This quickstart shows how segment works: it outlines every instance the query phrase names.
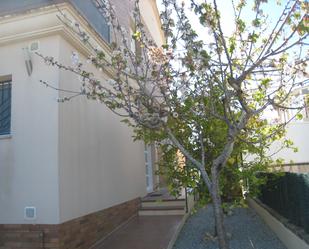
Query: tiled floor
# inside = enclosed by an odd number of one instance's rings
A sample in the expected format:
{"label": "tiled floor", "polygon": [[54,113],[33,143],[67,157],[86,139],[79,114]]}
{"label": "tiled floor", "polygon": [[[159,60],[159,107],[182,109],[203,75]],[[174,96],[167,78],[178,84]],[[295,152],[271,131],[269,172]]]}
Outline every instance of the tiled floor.
{"label": "tiled floor", "polygon": [[112,234],[103,241],[97,246],[93,249],[166,249],[170,240],[180,224],[183,216],[178,216],[174,215],[172,216],[138,216],[134,217],[131,221]]}

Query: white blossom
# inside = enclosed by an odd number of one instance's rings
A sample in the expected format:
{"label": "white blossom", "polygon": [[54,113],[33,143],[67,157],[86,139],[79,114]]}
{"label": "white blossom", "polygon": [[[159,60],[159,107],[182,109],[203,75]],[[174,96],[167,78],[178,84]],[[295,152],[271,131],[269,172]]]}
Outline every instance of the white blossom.
{"label": "white blossom", "polygon": [[174,118],[178,118],[178,116],[179,116],[177,112],[173,112],[173,114],[172,114]]}
{"label": "white blossom", "polygon": [[78,65],[80,61],[79,60],[79,56],[77,52],[75,51],[73,51],[71,57],[72,65],[74,66],[78,66]]}

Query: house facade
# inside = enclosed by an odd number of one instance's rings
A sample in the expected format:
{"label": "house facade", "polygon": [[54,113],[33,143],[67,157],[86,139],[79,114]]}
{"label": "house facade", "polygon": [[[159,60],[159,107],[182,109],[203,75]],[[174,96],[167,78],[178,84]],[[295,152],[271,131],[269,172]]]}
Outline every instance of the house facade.
{"label": "house facade", "polygon": [[[309,173],[309,155],[308,151],[309,145],[309,111],[308,102],[309,86],[304,86],[294,90],[291,95],[294,102],[297,102],[290,105],[293,106],[300,106],[304,105],[304,108],[300,110],[294,109],[283,109],[277,108],[275,116],[274,114],[272,122],[277,124],[280,123],[287,123],[286,128],[286,138],[290,139],[294,144],[297,149],[295,152],[291,149],[281,149],[281,145],[279,142],[275,142],[270,148],[270,154],[274,160],[279,159],[283,159],[284,161],[282,165],[280,165],[285,172],[304,173]],[[295,118],[297,114],[301,114],[302,118],[299,120]]]}
{"label": "house facade", "polygon": [[[111,39],[110,29],[99,11],[95,8],[95,1],[75,0],[5,0],[0,2],[0,170],[0,249],[23,248],[43,248],[47,249],[78,248],[89,248],[107,235],[137,212],[140,204],[140,198],[152,191],[159,183],[158,177],[154,174],[155,169],[156,152],[154,146],[145,146],[143,142],[133,142],[131,129],[121,122],[119,118],[100,103],[81,97],[77,97],[65,103],[60,103],[56,100],[64,96],[68,93],[45,87],[39,80],[47,81],[56,88],[74,91],[80,89],[80,83],[76,75],[45,64],[34,52],[53,57],[62,64],[71,65],[72,52],[77,52],[81,61],[86,61],[90,51],[77,37],[57,16],[60,11],[80,24],[98,47],[108,53]],[[140,6],[143,19],[150,34],[159,46],[164,42],[160,26],[158,11],[154,0],[142,0]],[[121,23],[129,29],[133,0],[113,0]],[[89,64],[87,70],[95,72],[97,78],[104,80],[110,77],[107,73],[98,71]]]}

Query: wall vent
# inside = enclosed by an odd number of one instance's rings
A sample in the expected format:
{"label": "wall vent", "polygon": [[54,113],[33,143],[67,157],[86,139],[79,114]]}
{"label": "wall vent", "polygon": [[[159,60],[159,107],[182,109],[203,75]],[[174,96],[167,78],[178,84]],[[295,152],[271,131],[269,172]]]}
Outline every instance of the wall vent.
{"label": "wall vent", "polygon": [[24,218],[28,220],[35,220],[36,218],[36,207],[25,207],[24,210]]}
{"label": "wall vent", "polygon": [[29,44],[29,51],[33,53],[34,52],[40,51],[39,50],[39,44],[40,46],[39,41],[36,41]]}

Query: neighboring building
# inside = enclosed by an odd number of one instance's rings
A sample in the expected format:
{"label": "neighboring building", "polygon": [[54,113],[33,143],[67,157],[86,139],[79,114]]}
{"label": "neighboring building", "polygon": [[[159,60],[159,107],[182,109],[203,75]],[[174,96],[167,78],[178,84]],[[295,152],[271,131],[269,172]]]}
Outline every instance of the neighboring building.
{"label": "neighboring building", "polygon": [[293,122],[288,125],[286,129],[287,131],[286,137],[292,141],[293,141],[294,145],[298,150],[297,152],[294,152],[293,149],[281,149],[280,143],[276,142],[271,146],[269,154],[276,153],[272,156],[274,160],[279,159],[283,159],[284,161],[282,165],[284,167],[282,169],[286,172],[305,173],[309,173],[309,155],[308,151],[309,145],[309,122],[306,121],[302,122]]}
{"label": "neighboring building", "polygon": [[[305,106],[302,110],[292,109],[285,109],[277,108],[276,110],[277,114],[275,118],[273,120],[274,122],[279,123],[289,122],[289,120],[293,119],[292,123],[296,123],[295,122],[299,123],[308,122],[309,120],[309,105],[308,107],[309,101],[309,86],[303,86],[305,87],[300,87],[294,90],[291,94],[291,103],[290,103],[292,107],[301,106]],[[294,118],[297,113],[300,113],[304,119],[298,120]]]}
{"label": "neighboring building", "polygon": [[[140,142],[132,142],[132,131],[102,104],[80,97],[64,103],[56,102],[63,93],[44,87],[38,80],[45,80],[58,88],[74,90],[80,87],[77,76],[54,67],[45,65],[42,59],[30,52],[32,69],[30,64],[26,48],[54,58],[64,64],[70,65],[72,51],[77,51],[81,59],[85,60],[89,52],[87,48],[57,17],[59,9],[78,22],[87,32],[96,44],[108,53],[108,44],[111,40],[110,30],[99,11],[95,8],[94,1],[80,0],[1,0],[0,5],[0,210],[0,248],[43,248],[48,249],[69,248],[88,248],[137,212],[140,203],[139,198],[152,191],[158,183],[158,178],[154,173],[155,149]],[[143,0],[141,4],[142,15],[149,32],[159,46],[164,42],[155,0]],[[113,0],[121,22],[129,28],[133,0]],[[97,71],[89,64],[89,71],[96,71],[96,76],[102,79],[109,77]]]}
{"label": "neighboring building", "polygon": [[[305,107],[301,111],[290,109],[280,109],[276,110],[278,115],[273,119],[274,123],[288,123],[286,127],[287,132],[286,137],[287,138],[294,142],[294,146],[299,150],[295,152],[291,149],[284,149],[280,150],[280,144],[276,141],[270,149],[270,154],[276,153],[273,155],[273,159],[279,159],[279,158],[284,160],[283,166],[283,170],[287,172],[304,173],[309,173],[309,155],[308,151],[309,145],[309,112],[308,101],[309,87],[305,86],[295,90],[292,95],[293,103],[291,106],[299,106],[304,105]],[[303,115],[301,120],[297,120],[295,116],[298,112]]]}

